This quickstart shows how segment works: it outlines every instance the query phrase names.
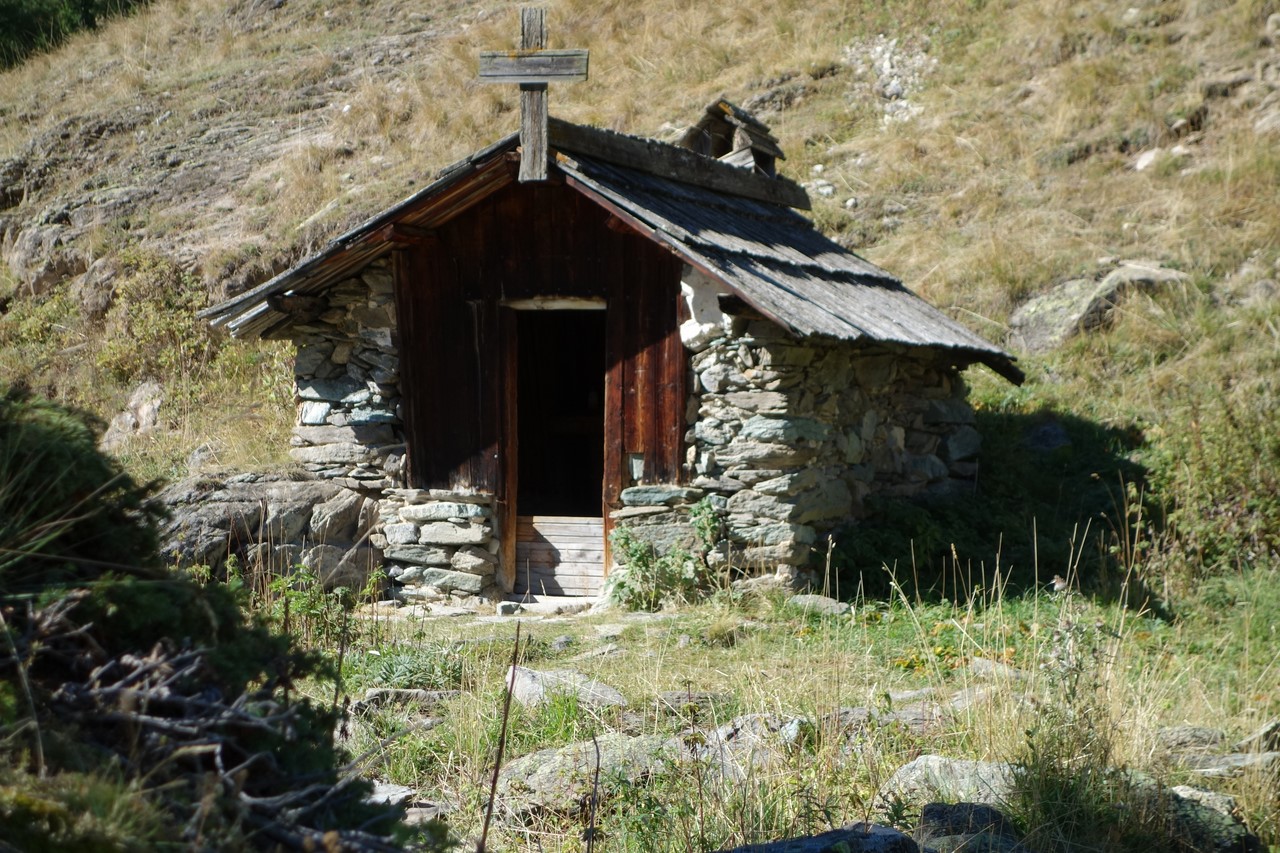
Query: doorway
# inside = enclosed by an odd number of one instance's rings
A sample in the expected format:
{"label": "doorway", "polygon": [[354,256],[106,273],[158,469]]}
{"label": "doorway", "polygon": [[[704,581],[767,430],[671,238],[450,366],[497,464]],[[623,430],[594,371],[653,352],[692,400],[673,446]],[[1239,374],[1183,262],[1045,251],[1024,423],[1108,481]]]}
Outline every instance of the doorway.
{"label": "doorway", "polygon": [[594,310],[525,310],[516,312],[517,367],[516,372],[517,469],[516,490],[517,534],[515,592],[519,594],[590,595],[598,591],[604,573],[603,490],[605,426],[604,379],[606,368],[606,311]]}

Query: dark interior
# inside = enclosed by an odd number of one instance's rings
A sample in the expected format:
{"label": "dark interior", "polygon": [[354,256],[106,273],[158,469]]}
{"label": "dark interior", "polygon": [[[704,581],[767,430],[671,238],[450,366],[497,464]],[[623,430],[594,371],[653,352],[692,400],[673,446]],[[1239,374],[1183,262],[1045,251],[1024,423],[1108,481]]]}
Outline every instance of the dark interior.
{"label": "dark interior", "polygon": [[517,312],[518,367],[517,406],[518,432],[518,485],[517,508],[518,515],[601,516],[604,446],[605,311],[583,310]]}

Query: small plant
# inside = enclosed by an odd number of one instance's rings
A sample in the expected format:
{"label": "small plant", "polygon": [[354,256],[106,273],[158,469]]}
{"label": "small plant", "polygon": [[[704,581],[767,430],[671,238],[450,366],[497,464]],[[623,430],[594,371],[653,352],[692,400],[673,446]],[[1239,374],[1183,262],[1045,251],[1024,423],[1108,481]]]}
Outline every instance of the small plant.
{"label": "small plant", "polygon": [[610,536],[614,551],[622,566],[610,574],[603,595],[608,599],[628,609],[655,610],[668,601],[690,601],[699,596],[702,577],[702,563],[682,549],[676,549],[660,554],[653,544],[643,540],[625,528],[619,528]]}

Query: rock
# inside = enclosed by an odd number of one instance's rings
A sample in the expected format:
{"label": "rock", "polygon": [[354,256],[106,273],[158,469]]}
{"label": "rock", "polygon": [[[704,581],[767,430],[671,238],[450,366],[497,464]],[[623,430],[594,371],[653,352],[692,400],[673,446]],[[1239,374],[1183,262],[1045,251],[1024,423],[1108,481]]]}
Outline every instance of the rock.
{"label": "rock", "polygon": [[1184,753],[1172,755],[1172,759],[1182,766],[1203,776],[1218,777],[1228,777],[1239,776],[1247,770],[1266,772],[1273,772],[1280,769],[1280,751],[1267,752],[1235,753],[1223,755],[1190,754]]}
{"label": "rock", "polygon": [[294,427],[292,434],[301,444],[308,445],[340,444],[385,445],[395,442],[391,426],[383,424],[349,424],[341,427],[330,425],[312,426],[302,425]]}
{"label": "rock", "polygon": [[81,312],[85,319],[99,320],[105,316],[114,299],[114,283],[119,274],[119,268],[117,259],[111,256],[98,258],[91,263],[85,273],[77,277],[71,285],[71,294],[80,308]]}
{"label": "rock", "polygon": [[1157,286],[1189,280],[1185,273],[1164,268],[1157,263],[1146,261],[1125,261],[1100,281],[1081,279],[1068,281],[1025,303],[1014,312],[1010,319],[1012,338],[1027,352],[1040,353],[1052,350],[1076,334],[1089,332],[1108,325],[1115,305],[1123,295],[1132,290],[1150,290]]}
{"label": "rock", "polygon": [[781,393],[772,391],[743,391],[739,392],[731,392],[725,395],[726,402],[736,408],[751,412],[783,414],[786,410],[787,404],[787,396]]}
{"label": "rock", "polygon": [[491,531],[487,526],[474,524],[459,525],[448,522],[431,522],[421,526],[419,534],[419,542],[425,545],[447,545],[484,544],[491,536]]}
{"label": "rock", "polygon": [[740,436],[762,442],[781,443],[789,444],[800,440],[815,441],[824,441],[830,437],[831,429],[828,425],[808,418],[771,417],[760,415],[756,415],[747,420],[742,427]]}
{"label": "rock", "polygon": [[1130,774],[1129,798],[1140,808],[1163,811],[1173,839],[1178,843],[1177,848],[1214,853],[1262,853],[1265,849],[1258,838],[1235,816],[1238,812],[1235,801],[1229,796],[1188,786],[1165,788],[1149,777],[1141,774]]}
{"label": "rock", "polygon": [[316,541],[323,542],[352,541],[356,535],[361,511],[366,501],[359,493],[349,490],[343,489],[330,500],[315,504],[312,509],[309,524],[311,538]]}
{"label": "rock", "polygon": [[495,612],[500,616],[510,616],[515,615],[521,612],[522,608],[518,602],[510,601],[503,601],[496,604]]}
{"label": "rock", "polygon": [[387,547],[383,548],[383,557],[400,562],[409,562],[417,566],[445,566],[452,565],[453,555],[452,549],[435,546],[418,546],[414,544],[392,544],[388,538]]}
{"label": "rock", "polygon": [[298,381],[297,388],[298,397],[304,401],[319,401],[333,403],[341,402],[350,403],[367,403],[371,395],[366,384],[349,377],[329,380],[314,379]]}
{"label": "rock", "polygon": [[405,786],[387,782],[375,780],[373,784],[373,790],[366,798],[365,802],[377,805],[399,805],[416,799],[417,793],[414,789]]}
{"label": "rock", "polygon": [[394,688],[369,688],[365,693],[363,699],[352,706],[353,713],[387,705],[404,706],[408,705],[419,706],[435,706],[459,696],[461,691],[452,690],[399,689]]}
{"label": "rock", "polygon": [[[388,524],[383,527],[383,533],[389,546],[406,545],[418,545],[419,529],[417,524],[405,522]],[[407,557],[398,557],[394,559],[405,559],[411,562],[419,562]]]}
{"label": "rock", "polygon": [[817,594],[798,594],[790,597],[787,601],[788,606],[808,613],[826,616],[841,616],[850,613],[852,608],[849,604],[829,597]]}
{"label": "rock", "polygon": [[421,586],[432,587],[444,592],[462,592],[472,594],[480,594],[486,586],[486,578],[470,573],[460,572],[434,567],[423,567],[415,582]]}
{"label": "rock", "polygon": [[731,588],[745,592],[764,593],[776,592],[781,593],[791,593],[796,587],[798,578],[795,568],[791,566],[779,566],[774,572],[750,577],[737,579],[731,582]]}
{"label": "rock", "polygon": [[782,716],[774,714],[750,714],[738,718],[700,737],[689,739],[689,751],[692,757],[709,763],[712,770],[726,783],[740,783],[759,772],[775,768],[782,764],[789,753],[811,747],[815,732],[813,723],[803,718]]}
{"label": "rock", "polygon": [[979,657],[972,657],[968,663],[967,667],[970,672],[979,677],[1000,680],[1024,681],[1029,677],[1027,673],[1001,662]]}
{"label": "rock", "polygon": [[1156,733],[1156,737],[1162,747],[1169,751],[1203,751],[1215,749],[1226,741],[1226,733],[1219,729],[1189,725],[1178,725],[1159,729]]}
{"label": "rock", "polygon": [[165,398],[163,388],[157,382],[149,381],[138,385],[131,394],[124,410],[113,418],[101,441],[102,449],[109,452],[117,451],[134,435],[144,435],[151,432],[158,426],[159,420],[158,415]]}
{"label": "rock", "polygon": [[982,438],[980,433],[971,426],[965,425],[956,430],[946,437],[942,444],[942,459],[947,462],[959,462],[973,460],[979,456],[982,446]]}
{"label": "rock", "polygon": [[286,543],[300,542],[309,522],[313,509],[311,505],[305,502],[289,501],[275,501],[268,504],[259,537],[267,542]]}
{"label": "rock", "polygon": [[332,407],[331,403],[319,401],[305,401],[300,404],[298,416],[299,424],[304,426],[313,425],[323,425],[327,423]]}
{"label": "rock", "polygon": [[1280,719],[1273,719],[1262,726],[1251,734],[1234,745],[1233,750],[1237,752],[1270,751],[1280,750]]}
{"label": "rock", "polygon": [[508,670],[508,680],[513,698],[524,705],[535,706],[545,703],[557,694],[575,696],[581,705],[592,708],[623,707],[627,705],[626,699],[615,689],[579,673],[567,670],[539,671],[515,665]]}
{"label": "rock", "polygon": [[884,791],[913,802],[944,801],[981,803],[998,806],[1008,801],[1013,791],[1013,766],[1005,763],[952,759],[937,755],[923,755],[898,769],[884,785]]}
{"label": "rock", "polygon": [[540,751],[515,759],[501,769],[496,793],[503,808],[519,819],[526,819],[540,813],[581,814],[593,792],[597,777],[602,800],[617,796],[646,783],[652,777],[664,771],[679,755],[678,742],[661,735],[633,736],[610,731],[595,739]]}
{"label": "rock", "polygon": [[400,509],[399,514],[404,521],[413,522],[429,522],[446,521],[452,519],[464,519],[481,518],[488,515],[487,508],[471,503],[441,501],[407,506]]}
{"label": "rock", "polygon": [[289,451],[290,457],[300,463],[318,465],[356,465],[372,463],[377,457],[373,450],[363,445],[348,443],[293,447]]}
{"label": "rock", "polygon": [[451,558],[450,563],[454,570],[484,576],[493,575],[496,570],[498,560],[497,556],[482,548],[471,545],[466,545],[457,549]]}
{"label": "rock", "polygon": [[16,279],[33,295],[43,294],[59,282],[86,272],[87,262],[81,250],[74,245],[75,238],[79,236],[80,231],[61,224],[31,225],[21,230],[4,248],[3,257]]}
{"label": "rock", "polygon": [[722,851],[720,853],[919,853],[919,847],[910,837],[893,828],[870,824],[851,824],[844,827],[828,831],[817,835],[772,842],[750,844]]}
{"label": "rock", "polygon": [[630,487],[622,490],[620,497],[623,504],[630,507],[646,507],[670,505],[695,501],[702,496],[701,490],[675,486],[648,485]]}

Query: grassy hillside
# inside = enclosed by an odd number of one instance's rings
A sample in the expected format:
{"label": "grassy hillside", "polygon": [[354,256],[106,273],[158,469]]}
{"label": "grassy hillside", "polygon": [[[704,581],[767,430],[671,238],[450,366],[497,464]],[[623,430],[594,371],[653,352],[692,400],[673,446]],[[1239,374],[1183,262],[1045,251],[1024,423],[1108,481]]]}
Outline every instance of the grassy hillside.
{"label": "grassy hillside", "polygon": [[[1116,761],[1164,774],[1151,748],[1157,727],[1192,721],[1243,735],[1280,712],[1274,681],[1280,658],[1280,429],[1280,20],[1277,0],[836,2],[708,3],[549,2],[550,46],[592,50],[590,81],[551,88],[553,114],[632,133],[665,135],[722,92],[770,122],[788,154],[783,173],[813,184],[814,217],[823,229],[977,331],[1018,351],[1007,327],[1015,308],[1067,279],[1097,275],[1120,259],[1145,258],[1187,274],[1185,282],[1125,297],[1110,326],[1039,355],[1020,353],[1029,381],[1018,389],[978,367],[968,377],[987,443],[979,499],[942,509],[882,505],[836,555],[843,583],[886,594],[847,623],[814,624],[764,604],[715,603],[634,640],[655,668],[620,688],[637,702],[689,679],[734,692],[732,710],[824,711],[843,703],[874,703],[884,687],[957,687],[969,657],[996,656],[1034,670],[1062,639],[1059,604],[991,597],[995,570],[1034,579],[1083,571],[1094,600],[1070,618],[1114,631],[1100,647],[1097,687],[1117,736]],[[420,187],[435,170],[516,128],[516,90],[474,81],[478,51],[515,45],[517,6],[495,0],[403,2],[163,0],[0,75],[0,378],[110,417],[145,378],[166,386],[161,428],[120,451],[140,479],[181,475],[188,453],[202,445],[226,466],[281,464],[292,414],[288,347],[226,342],[193,320],[199,307],[265,280],[338,232]],[[380,765],[389,777],[477,800],[487,773],[503,649],[468,676],[452,744],[422,735],[399,743]],[[1071,743],[1030,741],[1018,684],[1007,704],[941,736],[954,753],[990,758],[1032,748],[1075,749]],[[848,820],[867,806],[883,764],[934,745],[911,740],[876,744],[851,784],[845,765],[811,762],[825,777],[803,789]],[[1239,795],[1252,826],[1273,846],[1280,838],[1275,774],[1251,774],[1221,783]],[[846,661],[860,649],[858,684],[808,698],[743,673],[800,672],[795,684],[830,683],[827,658]],[[530,750],[608,728],[610,721],[544,718],[522,744]],[[1105,602],[1125,581],[1168,618],[1135,617]],[[1070,442],[1046,456],[1026,450],[1030,429],[1059,426]],[[925,604],[891,591],[911,575]],[[600,657],[598,676],[623,678],[620,666]],[[681,629],[698,640],[689,652],[676,643]],[[821,652],[790,669],[798,649]]]}

